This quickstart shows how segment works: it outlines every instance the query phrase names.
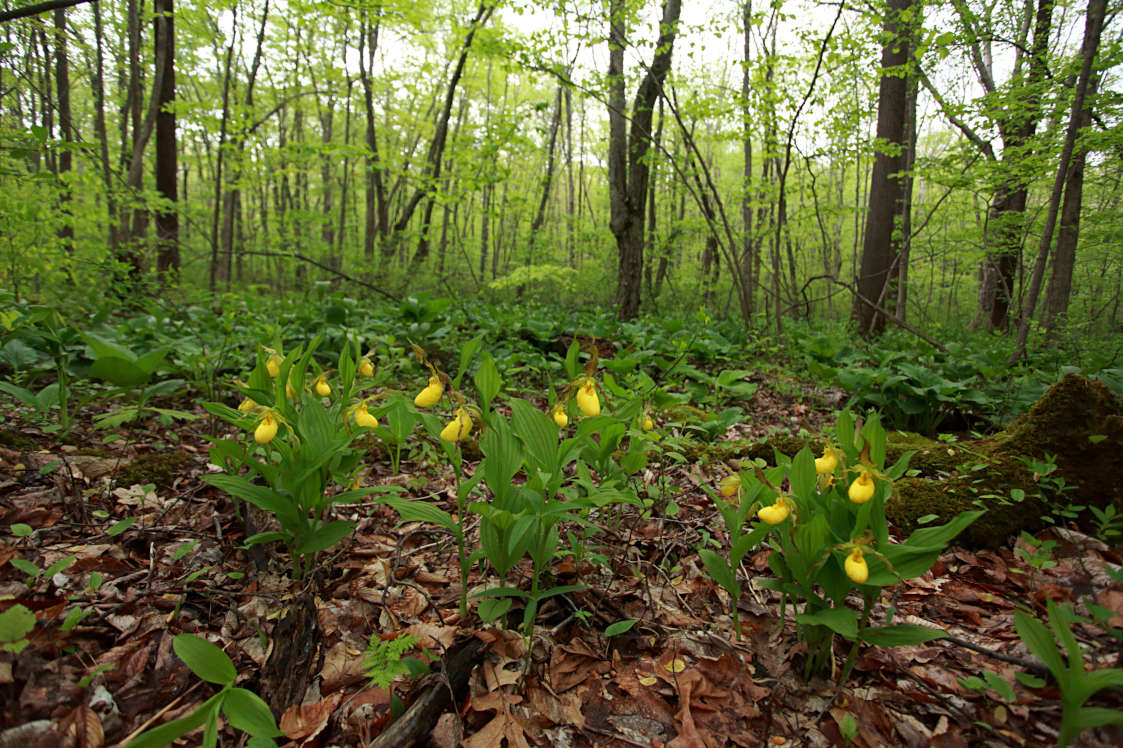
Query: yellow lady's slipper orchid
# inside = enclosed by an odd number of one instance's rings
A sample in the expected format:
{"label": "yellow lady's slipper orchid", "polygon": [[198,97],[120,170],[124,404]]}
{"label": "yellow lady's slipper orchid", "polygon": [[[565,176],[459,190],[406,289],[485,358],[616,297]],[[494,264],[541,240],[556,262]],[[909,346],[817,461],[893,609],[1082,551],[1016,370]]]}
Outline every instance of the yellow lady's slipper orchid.
{"label": "yellow lady's slipper orchid", "polygon": [[465,439],[470,435],[472,428],[472,419],[465,409],[462,407],[457,409],[455,418],[446,425],[439,435],[441,439],[448,442],[456,442]]}
{"label": "yellow lady's slipper orchid", "polygon": [[363,357],[360,361],[357,370],[359,374],[365,377],[371,377],[374,373],[374,368],[372,363],[369,358]]}
{"label": "yellow lady's slipper orchid", "polygon": [[436,404],[441,398],[443,394],[443,385],[439,377],[434,375],[429,378],[428,384],[414,399],[415,406],[423,408],[429,407]]}
{"label": "yellow lady's slipper orchid", "polygon": [[555,423],[561,428],[565,428],[568,424],[568,416],[563,408],[559,405],[553,409],[552,417]]}
{"label": "yellow lady's slipper orchid", "polygon": [[254,438],[256,442],[263,445],[269,443],[276,436],[278,429],[278,424],[276,418],[270,413],[266,413],[257,427],[254,432]]}
{"label": "yellow lady's slipper orchid", "polygon": [[316,393],[322,397],[328,397],[331,393],[331,388],[327,381],[325,375],[320,375],[314,383],[314,389]]}
{"label": "yellow lady's slipper orchid", "polygon": [[780,499],[771,505],[760,508],[757,513],[758,518],[767,524],[772,525],[776,525],[783,521],[790,515],[791,511],[790,507],[787,501]]}
{"label": "yellow lady's slipper orchid", "polygon": [[859,504],[865,503],[873,497],[876,488],[875,481],[867,470],[862,470],[849,487],[848,492],[849,499],[853,502]]}
{"label": "yellow lady's slipper orchid", "polygon": [[584,415],[588,417],[594,417],[599,415],[601,407],[595,387],[594,379],[586,378],[584,383],[578,391],[576,398],[578,406]]}
{"label": "yellow lady's slipper orchid", "polygon": [[286,382],[286,398],[290,400],[296,399],[297,393],[290,380],[289,382]]}
{"label": "yellow lady's slipper orchid", "polygon": [[273,352],[267,360],[266,365],[268,374],[272,377],[276,377],[279,373],[281,364],[285,360],[279,355]]}
{"label": "yellow lady's slipper orchid", "polygon": [[368,412],[366,405],[362,405],[354,411],[354,421],[358,426],[366,428],[374,428],[378,426],[378,419]]}
{"label": "yellow lady's slipper orchid", "polygon": [[828,475],[834,472],[839,462],[836,452],[829,448],[824,451],[822,457],[816,458],[814,462],[817,475]]}
{"label": "yellow lady's slipper orchid", "polygon": [[723,478],[719,483],[720,494],[724,497],[729,498],[738,493],[741,485],[741,480],[739,475],[735,473]]}
{"label": "yellow lady's slipper orchid", "polygon": [[238,410],[242,412],[247,412],[251,410],[256,407],[255,401],[248,397],[245,397],[238,407]]}
{"label": "yellow lady's slipper orchid", "polygon": [[858,584],[864,584],[867,580],[869,575],[869,571],[867,563],[864,558],[861,548],[855,547],[846,559],[844,566],[845,573],[854,582]]}
{"label": "yellow lady's slipper orchid", "polygon": [[646,416],[643,420],[641,425],[643,430],[650,431],[654,429],[654,422],[650,416]]}

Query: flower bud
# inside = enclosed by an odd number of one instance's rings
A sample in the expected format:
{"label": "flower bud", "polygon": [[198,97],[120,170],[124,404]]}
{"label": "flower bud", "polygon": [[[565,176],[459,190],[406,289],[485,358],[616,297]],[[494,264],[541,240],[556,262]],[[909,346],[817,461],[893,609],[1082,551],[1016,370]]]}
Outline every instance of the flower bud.
{"label": "flower bud", "polygon": [[654,424],[653,419],[649,416],[645,416],[643,420],[641,425],[643,430],[650,431],[654,429]]}
{"label": "flower bud", "polygon": [[816,458],[814,462],[817,475],[825,475],[832,474],[835,470],[839,461],[837,456],[833,450],[828,448],[820,458]]}
{"label": "flower bud", "polygon": [[741,485],[741,480],[739,474],[734,473],[726,476],[719,482],[719,486],[720,492],[723,497],[730,498],[737,494]]}
{"label": "flower bud", "polygon": [[868,566],[864,558],[861,548],[855,547],[846,560],[844,564],[844,570],[848,577],[854,582],[858,584],[863,584],[867,581],[869,574]]}
{"label": "flower bud", "polygon": [[599,415],[600,411],[600,402],[595,387],[595,382],[590,378],[586,378],[584,383],[577,393],[576,397],[577,403],[579,408],[585,416],[592,417]]}
{"label": "flower bud", "polygon": [[859,504],[865,503],[871,499],[875,492],[875,482],[867,470],[862,470],[849,487],[848,492],[849,499],[853,502]]}
{"label": "flower bud", "polygon": [[446,425],[439,435],[441,439],[448,442],[455,442],[460,441],[466,438],[470,435],[472,428],[472,419],[465,409],[461,407],[457,409],[455,418]]}
{"label": "flower bud", "polygon": [[276,353],[272,353],[269,357],[266,363],[267,372],[271,377],[275,377],[279,374],[280,366],[284,359]]}
{"label": "flower bud", "polygon": [[422,408],[429,407],[436,404],[441,398],[443,394],[443,385],[438,377],[434,375],[429,378],[429,383],[414,399],[415,406]]}
{"label": "flower bud", "polygon": [[321,375],[314,383],[314,389],[317,394],[322,397],[328,397],[331,393],[331,388],[327,381],[325,376]]}
{"label": "flower bud", "polygon": [[356,409],[353,417],[356,424],[361,427],[368,428],[374,428],[378,426],[378,422],[376,417],[369,413],[365,405]]}
{"label": "flower bud", "polygon": [[242,412],[247,412],[251,410],[256,407],[255,401],[248,397],[245,397],[238,407],[238,410]]}
{"label": "flower bud", "polygon": [[561,428],[565,428],[568,423],[568,416],[561,406],[558,406],[553,410],[552,417],[555,423]]}
{"label": "flower bud", "polygon": [[256,442],[263,445],[269,443],[275,437],[278,430],[278,424],[274,416],[270,413],[266,413],[257,427],[254,432],[254,438]]}
{"label": "flower bud", "polygon": [[783,521],[790,515],[791,511],[787,501],[779,500],[771,505],[760,508],[757,513],[758,518],[769,525],[776,525]]}

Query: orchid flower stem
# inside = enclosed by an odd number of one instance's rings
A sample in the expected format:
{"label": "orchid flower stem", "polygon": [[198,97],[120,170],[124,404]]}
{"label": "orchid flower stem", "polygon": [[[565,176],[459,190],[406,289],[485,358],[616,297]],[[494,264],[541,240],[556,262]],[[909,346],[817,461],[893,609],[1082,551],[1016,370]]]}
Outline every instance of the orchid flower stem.
{"label": "orchid flower stem", "polygon": [[868,593],[863,593],[864,606],[858,628],[858,635],[853,641],[838,682],[832,696],[822,708],[812,723],[817,725],[836,700],[843,689],[856,663],[857,654],[862,643],[860,636],[862,631],[867,627],[869,616],[873,606],[874,596]]}

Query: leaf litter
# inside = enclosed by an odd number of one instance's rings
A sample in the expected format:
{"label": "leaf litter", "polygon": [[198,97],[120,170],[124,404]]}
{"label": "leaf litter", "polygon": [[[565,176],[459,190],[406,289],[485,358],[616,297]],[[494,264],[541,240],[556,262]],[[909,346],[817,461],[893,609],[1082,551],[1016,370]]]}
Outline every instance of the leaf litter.
{"label": "leaf litter", "polygon": [[[1123,625],[1123,587],[1107,574],[1123,561],[1120,549],[1070,529],[1046,529],[1035,540],[1056,542],[1052,566],[1036,569],[1010,547],[990,552],[951,547],[926,575],[888,589],[874,616],[944,630],[953,638],[897,648],[865,647],[838,698],[831,680],[805,682],[798,676],[805,649],[796,641],[792,610],[781,620],[779,599],[753,582],[768,574],[767,551],[749,553],[740,571],[748,583],[740,601],[742,639],[732,631],[728,595],[709,578],[693,550],[721,524],[700,486],[721,478],[690,462],[664,470],[680,512],[674,516],[633,516],[599,536],[608,568],[562,561],[555,567],[559,583],[581,582],[587,589],[543,602],[529,650],[520,634],[459,620],[456,554],[451,537],[417,523],[399,524],[397,514],[378,504],[348,506],[358,531],[322,559],[322,594],[313,601],[324,646],[298,704],[276,716],[292,746],[367,746],[392,719],[391,692],[367,685],[362,656],[371,635],[412,634],[437,659],[466,636],[482,639],[485,653],[470,675],[468,695],[434,720],[424,741],[438,746],[637,746],[695,748],[724,746],[1039,745],[1056,741],[1061,694],[1014,632],[1012,610],[1023,606],[1044,617],[1045,598],[1072,604],[1087,617],[1086,599],[1102,607],[1111,626]],[[242,687],[259,690],[282,612],[300,591],[278,565],[259,570],[241,547],[245,532],[227,496],[196,479],[208,471],[202,419],[182,427],[180,444],[191,459],[168,486],[116,486],[112,474],[157,436],[139,429],[119,453],[84,461],[65,452],[0,450],[0,522],[31,526],[33,535],[0,538],[0,611],[21,603],[36,614],[26,649],[0,653],[0,746],[118,746],[140,731],[191,713],[213,693],[171,651],[175,633],[194,632],[219,645],[236,662]],[[830,417],[762,385],[754,399],[753,428],[731,428],[728,438],[762,438],[770,428],[818,428]],[[367,484],[393,483],[455,512],[452,475],[429,464],[404,464],[393,476],[387,459],[370,461]],[[1077,622],[1073,631],[1095,667],[1119,667],[1120,645],[1097,626]],[[1082,746],[1119,745],[1123,732],[1101,729],[1082,734]],[[408,707],[427,679],[400,678],[393,692]],[[43,569],[73,558],[49,578],[31,578],[11,560],[21,558]],[[1092,703],[1119,709],[1123,695],[1106,689]],[[638,622],[623,634],[607,638],[602,631],[622,619]],[[983,677],[992,690],[966,688],[964,682]],[[1028,687],[1018,676],[1024,671],[1041,678]],[[199,730],[186,743],[200,744]]]}

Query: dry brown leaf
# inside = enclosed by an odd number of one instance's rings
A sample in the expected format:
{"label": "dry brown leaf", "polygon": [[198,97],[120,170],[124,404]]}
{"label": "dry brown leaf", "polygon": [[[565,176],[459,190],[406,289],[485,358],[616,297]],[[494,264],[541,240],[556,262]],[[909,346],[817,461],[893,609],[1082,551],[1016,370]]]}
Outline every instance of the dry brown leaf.
{"label": "dry brown leaf", "polygon": [[305,706],[294,705],[288,708],[282,716],[279,727],[289,739],[299,742],[305,742],[312,739],[324,729],[343,696],[342,692],[337,692],[318,702]]}

